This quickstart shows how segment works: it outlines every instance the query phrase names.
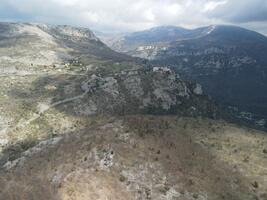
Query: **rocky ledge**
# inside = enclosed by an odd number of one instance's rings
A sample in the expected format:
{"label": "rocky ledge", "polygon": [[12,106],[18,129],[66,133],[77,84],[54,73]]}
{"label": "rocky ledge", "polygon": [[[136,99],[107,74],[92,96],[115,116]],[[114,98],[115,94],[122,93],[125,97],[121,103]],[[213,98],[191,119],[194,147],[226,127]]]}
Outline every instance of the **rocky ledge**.
{"label": "rocky ledge", "polygon": [[143,69],[124,71],[117,73],[112,73],[107,75],[93,74],[87,80],[83,82],[81,88],[86,94],[85,98],[79,99],[73,104],[76,114],[82,114],[91,115],[103,113],[124,115],[125,114],[175,114],[183,116],[201,116],[215,118],[218,116],[218,111],[217,107],[207,96],[203,94],[201,87],[198,83],[186,82],[180,79],[179,75],[167,68],[158,67],[151,69]]}

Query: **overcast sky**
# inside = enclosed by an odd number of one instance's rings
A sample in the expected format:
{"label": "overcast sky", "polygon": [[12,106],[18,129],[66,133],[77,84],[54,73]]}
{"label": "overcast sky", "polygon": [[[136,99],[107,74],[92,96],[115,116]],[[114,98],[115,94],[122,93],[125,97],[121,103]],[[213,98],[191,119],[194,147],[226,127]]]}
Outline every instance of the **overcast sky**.
{"label": "overcast sky", "polygon": [[95,30],[106,31],[113,31],[124,32],[141,30],[156,26],[165,25],[173,25],[191,28],[213,24],[233,24],[249,28],[258,31],[267,35],[267,0],[0,0],[0,21],[20,21],[35,22],[55,24],[65,24],[88,27]]}

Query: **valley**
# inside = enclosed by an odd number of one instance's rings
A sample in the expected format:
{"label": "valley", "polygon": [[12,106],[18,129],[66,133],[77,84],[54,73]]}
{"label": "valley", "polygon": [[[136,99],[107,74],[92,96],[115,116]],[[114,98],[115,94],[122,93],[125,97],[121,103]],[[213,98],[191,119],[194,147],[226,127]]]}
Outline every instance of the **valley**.
{"label": "valley", "polygon": [[[188,79],[166,64],[155,63],[113,51],[92,33],[89,29],[66,26],[57,26],[25,23],[2,23],[0,27],[0,148],[0,200],[48,199],[55,200],[117,199],[168,200],[178,199],[185,200],[245,200],[267,200],[267,133],[260,130],[262,126],[248,126],[234,114],[220,106],[199,83]],[[55,58],[50,56],[49,51],[54,51]]]}
{"label": "valley", "polygon": [[[240,113],[246,113],[246,118],[250,118],[250,121],[256,125],[260,122],[266,122],[266,99],[265,92],[267,88],[266,69],[267,64],[266,57],[267,37],[258,33],[236,26],[218,25],[213,25],[194,29],[188,29],[172,26],[168,26],[156,27],[148,30],[126,34],[118,39],[106,40],[108,45],[115,50],[134,56],[148,59],[151,65],[163,66],[167,66],[173,69],[185,80],[193,80],[201,84],[205,93],[210,95],[217,102],[225,106]],[[238,114],[241,118],[245,114]],[[262,128],[264,128],[266,123],[263,123]]]}

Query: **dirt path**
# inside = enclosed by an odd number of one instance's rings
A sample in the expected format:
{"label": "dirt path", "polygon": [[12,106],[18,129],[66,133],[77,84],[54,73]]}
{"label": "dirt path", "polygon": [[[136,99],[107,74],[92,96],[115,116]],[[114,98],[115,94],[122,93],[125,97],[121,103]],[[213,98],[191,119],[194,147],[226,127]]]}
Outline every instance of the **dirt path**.
{"label": "dirt path", "polygon": [[65,72],[60,73],[42,72],[43,73],[37,72],[39,73],[4,73],[0,74],[0,77],[13,77],[11,76],[18,77],[34,76],[40,76],[55,75],[66,75],[81,76],[86,76],[86,74],[79,73]]}
{"label": "dirt path", "polygon": [[82,94],[72,97],[68,98],[55,102],[52,104],[48,105],[40,103],[38,105],[38,109],[37,107],[38,112],[33,114],[33,116],[29,119],[21,121],[15,126],[11,128],[4,128],[4,129],[0,131],[0,137],[4,138],[7,136],[8,132],[15,130],[16,128],[20,128],[19,129],[27,127],[30,123],[41,117],[41,115],[48,111],[50,109],[54,107],[59,106],[59,105],[68,103],[78,99],[82,99],[90,90],[90,88],[86,88],[86,89]]}

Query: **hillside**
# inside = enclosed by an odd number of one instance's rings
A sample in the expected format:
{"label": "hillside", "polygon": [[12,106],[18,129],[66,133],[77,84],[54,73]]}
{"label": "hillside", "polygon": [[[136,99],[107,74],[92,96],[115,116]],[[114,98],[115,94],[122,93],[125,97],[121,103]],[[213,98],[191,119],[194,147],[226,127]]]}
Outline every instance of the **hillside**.
{"label": "hillside", "polygon": [[205,96],[198,84],[183,81],[172,72],[165,68],[120,70],[111,72],[97,67],[82,76],[77,74],[39,75],[13,75],[2,78],[1,92],[4,96],[0,99],[1,117],[2,121],[1,125],[0,188],[0,197],[4,199],[26,199],[30,198],[47,199],[107,199],[169,199],[178,198],[187,200],[196,199],[228,199],[238,200],[259,198],[265,200],[266,196],[266,133],[250,129],[218,120],[220,113],[216,105]]}
{"label": "hillside", "polygon": [[[267,98],[265,91],[267,90],[267,80],[266,76],[267,70],[267,38],[260,34],[240,27],[217,25],[192,30],[180,31],[179,26],[177,29],[177,34],[173,37],[169,28],[162,27],[132,34],[123,38],[123,43],[126,47],[125,49],[129,55],[146,58],[151,60],[152,65],[167,66],[174,68],[184,79],[195,80],[203,86],[204,91],[218,102],[227,106],[235,107],[241,111],[254,113],[258,120],[265,119],[266,122],[267,112],[266,102]],[[147,34],[154,38],[154,41],[146,43],[142,42],[141,37],[147,38]],[[129,46],[130,51],[128,51],[127,43],[132,43]],[[132,42],[138,45],[133,48]]]}
{"label": "hillside", "polygon": [[[159,67],[158,63],[146,65],[139,60],[113,51],[105,45],[88,29],[53,25],[1,23],[0,27],[1,59],[7,55],[9,59],[2,62],[0,74],[1,83],[0,88],[0,199],[7,200],[49,199],[54,200],[127,200],[171,200],[175,199],[188,200],[256,200],[267,200],[267,168],[267,133],[249,128],[236,115],[226,111],[204,92],[201,85],[195,81],[185,80],[169,67]],[[49,52],[56,53],[54,59],[48,56]]]}
{"label": "hillside", "polygon": [[[27,70],[34,67],[40,68],[40,66],[47,66],[57,64],[67,63],[71,60],[84,56],[89,57],[93,57],[101,59],[111,59],[124,60],[128,61],[132,60],[130,57],[114,52],[103,43],[88,29],[68,26],[53,25],[22,23],[0,23],[0,70],[3,72],[15,72],[18,68],[22,70]],[[25,64],[28,67],[25,69]]]}
{"label": "hillside", "polygon": [[87,128],[65,134],[41,143],[35,147],[25,152],[22,157],[6,165],[7,170],[1,173],[0,186],[0,196],[4,199],[36,199],[67,200],[74,199],[78,200],[93,199],[146,199],[165,200],[178,199],[187,200],[198,199],[205,200],[209,199],[216,200],[243,200],[266,199],[266,156],[263,152],[263,148],[267,143],[266,134],[241,128],[222,122],[206,120],[198,120],[189,118],[143,116],[130,116],[125,118],[99,118],[87,120]]}
{"label": "hillside", "polygon": [[[142,50],[144,54],[145,53],[149,53],[154,48],[158,49],[158,48],[162,47],[163,49],[167,47],[169,42],[184,40],[198,38],[204,36],[213,30],[213,26],[200,28],[192,30],[174,26],[159,26],[161,27],[150,28],[152,29],[136,32],[126,34],[122,34],[118,36],[116,35],[104,35],[96,32],[99,37],[109,46],[113,49],[117,51],[127,53],[131,55],[133,54],[136,56],[151,59],[153,57],[148,56],[142,55]],[[136,55],[134,53],[136,50]]]}

